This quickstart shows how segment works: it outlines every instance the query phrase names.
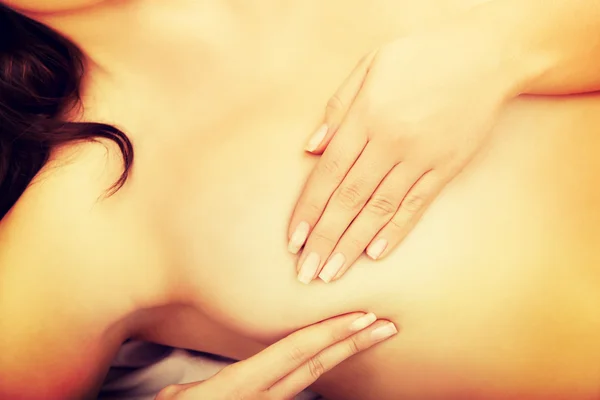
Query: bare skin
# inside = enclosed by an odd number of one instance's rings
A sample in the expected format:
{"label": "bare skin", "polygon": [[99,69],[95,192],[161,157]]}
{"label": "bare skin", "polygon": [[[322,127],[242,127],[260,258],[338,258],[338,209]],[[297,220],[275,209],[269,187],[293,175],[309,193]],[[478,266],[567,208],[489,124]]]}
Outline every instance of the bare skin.
{"label": "bare skin", "polygon": [[268,2],[206,6],[193,2],[125,2],[96,7],[84,12],[38,17],[78,41],[91,58],[86,81],[85,119],[114,123],[133,139],[137,157],[132,179],[113,197],[98,200],[120,172],[120,159],[110,144],[78,144],[60,150],[0,227],[0,375],[11,379],[0,382],[0,392],[28,398],[45,389],[48,398],[75,398],[94,391],[123,338],[133,337],[240,358],[247,357],[294,330],[332,316],[358,310],[370,311],[402,328],[399,336],[334,369],[315,387],[331,399],[596,399],[600,393],[599,338],[600,334],[600,255],[595,249],[600,232],[600,188],[596,183],[600,162],[600,99],[592,95],[569,98],[521,98],[504,110],[486,149],[438,198],[406,241],[390,257],[376,263],[361,259],[341,280],[327,286],[318,282],[307,287],[296,281],[295,258],[286,251],[287,225],[299,191],[316,159],[302,152],[307,134],[321,123],[324,103],[361,56],[388,40],[460,13],[474,3],[466,1],[380,1],[276,4]]}

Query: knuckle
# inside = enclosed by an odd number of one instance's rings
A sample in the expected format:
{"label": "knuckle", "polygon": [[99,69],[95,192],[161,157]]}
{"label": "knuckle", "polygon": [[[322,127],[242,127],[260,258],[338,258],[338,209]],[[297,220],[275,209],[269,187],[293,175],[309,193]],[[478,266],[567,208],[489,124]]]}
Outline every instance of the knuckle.
{"label": "knuckle", "polygon": [[328,101],[326,107],[327,112],[339,112],[344,110],[344,104],[340,98],[339,95],[335,94]]}
{"label": "knuckle", "polygon": [[391,220],[386,228],[390,230],[393,235],[397,235],[404,231],[404,227],[406,226],[406,222],[407,221],[396,218],[395,218]]}
{"label": "knuckle", "polygon": [[348,337],[348,330],[346,325],[340,325],[328,331],[327,335],[328,339],[328,346],[338,343],[344,340]]}
{"label": "knuckle", "polygon": [[[355,234],[346,234],[343,238],[343,247],[348,250],[340,251],[348,256],[354,252],[358,251],[360,252],[366,247],[365,238],[355,236]],[[347,260],[351,259],[347,257]]]}
{"label": "knuckle", "polygon": [[333,246],[337,243],[337,239],[333,239],[334,235],[328,232],[331,232],[328,230],[316,230],[312,233],[311,238],[311,244],[318,243],[320,243],[329,247]]}
{"label": "knuckle", "polygon": [[403,209],[410,214],[415,214],[421,210],[424,206],[426,201],[424,197],[420,195],[416,194],[411,194],[413,195],[408,195],[405,199],[402,204]]}
{"label": "knuckle", "polygon": [[309,367],[310,374],[315,380],[322,376],[325,372],[325,367],[320,357],[316,356],[309,360],[308,365],[308,369]]}
{"label": "knuckle", "polygon": [[303,361],[306,358],[307,354],[300,346],[296,345],[292,345],[289,351],[289,355],[288,356],[290,360],[294,363],[299,363]]}
{"label": "knuckle", "polygon": [[311,217],[317,217],[321,215],[323,211],[323,208],[317,200],[309,200],[303,204],[298,213],[299,215],[303,215]]}
{"label": "knuckle", "polygon": [[361,351],[361,347],[356,337],[352,337],[348,342],[348,352],[350,355],[351,356],[360,352]]}
{"label": "knuckle", "polygon": [[345,185],[341,187],[338,191],[337,196],[337,202],[346,209],[351,210],[355,210],[362,206],[363,200],[362,191],[359,184],[353,183],[354,184]]}
{"label": "knuckle", "polygon": [[347,147],[347,143],[343,140],[336,142],[333,140],[327,148],[323,156],[317,165],[316,172],[317,178],[325,179],[328,182],[335,182],[336,186],[343,179],[346,174],[346,170],[344,168],[348,162],[349,153]]}
{"label": "knuckle", "polygon": [[384,216],[388,216],[395,213],[398,207],[396,203],[392,201],[389,197],[380,195],[376,195],[370,200],[367,206],[369,211],[377,215]]}
{"label": "knuckle", "polygon": [[165,400],[176,399],[176,398],[180,392],[180,388],[179,385],[174,384],[165,387],[157,395],[155,400]]}
{"label": "knuckle", "polygon": [[318,172],[322,176],[330,176],[337,180],[341,177],[341,164],[338,157],[332,157],[319,164]]}

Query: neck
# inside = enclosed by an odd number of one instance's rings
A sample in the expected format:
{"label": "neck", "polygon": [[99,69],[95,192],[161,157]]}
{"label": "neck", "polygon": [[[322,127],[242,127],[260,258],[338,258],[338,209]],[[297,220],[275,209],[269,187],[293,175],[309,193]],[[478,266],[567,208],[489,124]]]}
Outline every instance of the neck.
{"label": "neck", "polygon": [[191,0],[107,0],[93,6],[66,11],[32,14],[28,15],[60,33],[79,47],[85,56],[86,67],[85,82],[82,87],[84,108],[82,119],[109,123],[118,122],[118,126],[128,132],[144,132],[150,116],[156,117],[169,110],[170,115],[196,115],[198,109],[210,109],[210,104],[220,101],[219,96],[228,96],[222,87],[225,81],[231,88],[261,80],[249,78],[250,74],[258,73],[251,67],[273,57],[273,49],[285,49],[285,54],[300,54],[295,37],[318,36],[320,31],[310,26],[325,27],[325,22],[314,17],[319,6],[317,0],[288,4],[283,0],[225,0],[206,2]]}
{"label": "neck", "polygon": [[24,12],[29,16],[54,29],[76,44],[84,53],[88,62],[108,73],[127,71],[133,74],[150,72],[154,68],[164,68],[165,61],[185,61],[185,52],[192,52],[195,60],[199,56],[208,61],[215,53],[233,50],[242,40],[246,41],[253,37],[260,41],[261,33],[269,29],[272,33],[274,23],[284,31],[289,28],[290,20],[298,18],[298,12],[306,14],[308,1],[295,5],[292,1],[270,0],[261,1],[227,0],[204,2],[185,0],[160,1],[150,0],[86,0],[86,6],[67,9]]}

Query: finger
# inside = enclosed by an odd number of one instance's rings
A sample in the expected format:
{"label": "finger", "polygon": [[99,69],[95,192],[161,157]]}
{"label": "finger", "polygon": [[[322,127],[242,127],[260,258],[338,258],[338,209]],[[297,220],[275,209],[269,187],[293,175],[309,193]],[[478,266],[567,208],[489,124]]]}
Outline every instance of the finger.
{"label": "finger", "polygon": [[327,103],[324,122],[310,138],[305,148],[306,151],[316,154],[321,154],[327,146],[344,119],[361,88],[369,71],[369,68],[376,52],[372,52],[361,59],[357,65],[331,98]]}
{"label": "finger", "polygon": [[233,366],[229,372],[234,373],[244,381],[256,385],[258,389],[268,389],[283,377],[289,374],[324,349],[356,333],[357,329],[363,329],[375,322],[376,318],[373,314],[353,313],[324,321],[297,331],[254,356]]}
{"label": "finger", "polygon": [[343,132],[340,130],[316,165],[309,177],[301,194],[291,218],[288,235],[289,240],[288,250],[295,254],[300,250],[307,238],[311,228],[315,226],[332,194],[340,184],[363,151],[367,143],[366,131],[355,117],[349,116]]}
{"label": "finger", "polygon": [[432,170],[423,175],[408,192],[402,201],[398,210],[387,225],[379,232],[367,249],[367,255],[373,259],[379,259],[385,256],[399,244],[410,232],[422,216],[427,208],[441,191],[448,181],[447,177],[436,170]]}
{"label": "finger", "polygon": [[170,385],[162,389],[156,396],[155,400],[171,400],[175,399],[179,400],[183,399],[184,392],[193,387],[200,385],[203,382],[192,382],[194,383],[182,384],[176,384]]}
{"label": "finger", "polygon": [[309,236],[304,250],[298,264],[300,266],[298,279],[304,283],[308,283],[319,274],[322,264],[329,256],[348,227],[359,213],[384,178],[395,165],[395,156],[389,155],[388,151],[380,145],[370,142],[367,146],[344,180],[334,192],[321,217]]}
{"label": "finger", "polygon": [[382,228],[389,222],[399,209],[402,200],[413,185],[423,175],[423,170],[413,164],[402,163],[395,166],[392,170],[382,181],[359,214],[344,233],[333,251],[330,259],[323,268],[319,276],[324,282],[331,282],[335,276],[338,280],[365,250],[365,249]]}
{"label": "finger", "polygon": [[282,398],[292,398],[312,384],[325,373],[329,371],[342,362],[350,357],[394,336],[397,332],[395,325],[391,322],[380,320],[368,328],[324,350],[310,359],[299,368],[278,382],[269,389],[269,393],[274,395],[273,397],[277,399]]}

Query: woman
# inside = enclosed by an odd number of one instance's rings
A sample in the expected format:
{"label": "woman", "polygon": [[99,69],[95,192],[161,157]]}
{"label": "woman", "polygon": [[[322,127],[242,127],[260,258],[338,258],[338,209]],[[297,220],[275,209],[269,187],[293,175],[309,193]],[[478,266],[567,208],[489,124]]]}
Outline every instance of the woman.
{"label": "woman", "polygon": [[[135,166],[124,185],[109,198],[104,191],[122,176],[122,159],[112,141],[73,143],[59,147],[1,223],[0,240],[2,341],[1,375],[12,377],[1,389],[15,397],[33,398],[42,387],[47,398],[75,397],[96,386],[121,342],[132,337],[244,359],[292,331],[330,317],[358,310],[370,311],[401,326],[403,333],[336,368],[315,387],[331,399],[559,399],[592,399],[598,396],[600,373],[594,356],[600,354],[599,284],[595,246],[600,229],[596,175],[600,101],[593,96],[565,99],[519,99],[502,111],[483,151],[441,195],[399,250],[373,265],[361,259],[338,283],[302,285],[295,280],[294,259],[285,250],[286,223],[301,185],[316,161],[300,154],[306,132],[319,125],[323,105],[357,59],[397,37],[466,15],[476,2],[463,1],[425,2],[383,1],[335,4],[316,2],[289,3],[91,2],[52,9],[47,2],[12,3],[80,46],[86,56],[86,73],[82,89],[83,114],[72,113],[71,120],[105,122],[124,130],[135,146]],[[111,139],[116,131],[97,126]]]}

